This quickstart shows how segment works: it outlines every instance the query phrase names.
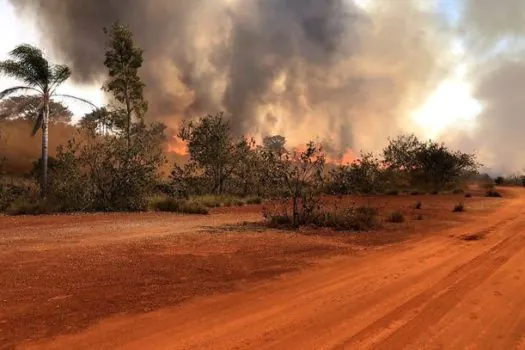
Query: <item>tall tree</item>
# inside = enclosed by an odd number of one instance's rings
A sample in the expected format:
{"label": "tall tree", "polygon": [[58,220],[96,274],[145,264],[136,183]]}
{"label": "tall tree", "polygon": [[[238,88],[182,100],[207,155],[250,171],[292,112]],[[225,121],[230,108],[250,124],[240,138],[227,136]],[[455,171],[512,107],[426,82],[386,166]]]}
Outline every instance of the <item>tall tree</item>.
{"label": "tall tree", "polygon": [[[35,122],[38,115],[38,108],[41,102],[40,97],[32,95],[22,95],[18,96],[12,96],[1,101],[0,104],[0,120],[4,120],[23,119],[28,121]],[[49,106],[49,122],[66,123],[70,123],[73,114],[66,105],[60,102],[51,100]]]}
{"label": "tall tree", "polygon": [[128,27],[117,22],[109,28],[104,28],[104,32],[108,38],[104,63],[109,72],[109,78],[102,89],[107,92],[112,93],[116,101],[120,104],[119,111],[123,121],[126,138],[129,146],[131,142],[131,138],[133,118],[141,122],[147,110],[147,103],[144,98],[143,91],[145,85],[141,80],[138,73],[143,63],[143,50],[137,47],[134,42],[132,33]]}
{"label": "tall tree", "polygon": [[18,46],[10,52],[11,59],[0,62],[0,72],[6,75],[21,81],[23,85],[13,87],[0,92],[0,99],[19,93],[35,93],[39,100],[39,104],[36,108],[36,116],[32,134],[34,135],[42,128],[42,146],[41,159],[42,163],[41,186],[41,195],[46,197],[48,178],[48,128],[50,112],[50,105],[53,97],[69,99],[83,102],[92,105],[91,103],[83,99],[69,95],[57,93],[57,88],[69,78],[72,73],[68,66],[51,64],[44,56],[42,51],[38,48],[27,44],[23,44]]}
{"label": "tall tree", "polygon": [[195,122],[185,123],[179,132],[178,136],[184,141],[188,143],[188,149],[191,161],[197,163],[199,167],[203,169],[206,176],[211,180],[212,186],[212,192],[220,194],[223,193],[226,182],[229,178],[237,164],[235,160],[237,147],[242,148],[242,143],[246,141],[241,139],[239,147],[231,135],[229,122],[225,120],[222,113],[220,113],[214,116],[208,115]]}

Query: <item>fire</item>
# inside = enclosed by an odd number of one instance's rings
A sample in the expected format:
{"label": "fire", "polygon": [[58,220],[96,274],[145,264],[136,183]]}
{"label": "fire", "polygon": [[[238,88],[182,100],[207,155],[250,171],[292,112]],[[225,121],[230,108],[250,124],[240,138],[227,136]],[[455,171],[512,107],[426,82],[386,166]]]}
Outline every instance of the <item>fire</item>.
{"label": "fire", "polygon": [[188,153],[187,144],[178,137],[173,135],[172,140],[173,141],[168,144],[168,152],[171,153],[175,153],[181,155],[187,155]]}
{"label": "fire", "polygon": [[341,164],[348,164],[352,163],[358,159],[358,158],[352,149],[348,149],[344,154],[342,158],[341,159]]}

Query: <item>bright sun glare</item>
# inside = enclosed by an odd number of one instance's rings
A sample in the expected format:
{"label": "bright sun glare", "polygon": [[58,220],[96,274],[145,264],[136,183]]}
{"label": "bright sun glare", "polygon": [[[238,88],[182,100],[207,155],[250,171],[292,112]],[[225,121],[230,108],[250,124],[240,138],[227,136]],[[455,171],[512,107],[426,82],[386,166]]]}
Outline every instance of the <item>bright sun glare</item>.
{"label": "bright sun glare", "polygon": [[463,75],[459,72],[452,77],[443,81],[422,105],[412,113],[411,118],[421,127],[422,127],[426,137],[435,138],[451,127],[465,129],[472,128],[475,124],[476,117],[482,112],[482,106],[480,102],[472,97],[470,86],[464,79]]}

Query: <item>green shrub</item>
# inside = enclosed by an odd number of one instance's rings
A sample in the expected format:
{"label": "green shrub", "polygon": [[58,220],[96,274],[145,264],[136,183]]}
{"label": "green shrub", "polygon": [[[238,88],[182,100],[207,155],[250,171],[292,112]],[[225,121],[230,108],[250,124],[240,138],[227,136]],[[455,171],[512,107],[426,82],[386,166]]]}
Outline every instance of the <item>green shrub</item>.
{"label": "green shrub", "polygon": [[282,215],[276,214],[274,215],[268,215],[267,214],[266,219],[270,227],[274,227],[291,226],[293,222],[291,217],[288,215]]}
{"label": "green shrub", "polygon": [[414,205],[414,208],[418,210],[422,209],[422,203],[423,202],[419,201]]}
{"label": "green shrub", "polygon": [[29,186],[25,186],[22,184],[7,183],[7,184],[0,183],[0,212],[4,211],[17,199],[30,196],[32,190]]}
{"label": "green shrub", "polygon": [[498,198],[501,198],[502,196],[503,195],[499,192],[494,190],[489,190],[488,192],[487,190],[486,197]]}
{"label": "green shrub", "polygon": [[464,204],[460,203],[459,203],[454,206],[453,212],[463,212],[465,211],[465,207]]}
{"label": "green shrub", "polygon": [[201,203],[204,206],[210,208],[214,208],[223,206],[226,207],[238,206],[242,206],[246,203],[240,198],[235,196],[227,195],[205,195],[201,196],[196,196],[191,198],[192,201]]}
{"label": "green shrub", "polygon": [[173,212],[191,214],[196,214],[205,215],[209,213],[208,209],[199,202],[195,202],[182,200],[178,200],[174,198],[168,197],[155,197],[149,201],[149,209],[153,211],[166,212]]}
{"label": "green shrub", "polygon": [[405,221],[405,217],[403,213],[399,211],[394,211],[389,214],[387,218],[387,221],[393,223],[402,223]]}
{"label": "green shrub", "polygon": [[6,210],[6,214],[14,216],[19,215],[39,215],[50,214],[62,211],[60,207],[48,200],[44,200],[24,197],[25,198],[19,198],[12,202]]}
{"label": "green shrub", "polygon": [[189,214],[204,215],[208,215],[209,213],[208,209],[201,204],[197,202],[187,201],[185,201],[180,204],[179,211],[181,213]]}
{"label": "green shrub", "polygon": [[262,204],[262,198],[257,196],[252,196],[254,197],[250,197],[246,198],[246,204],[253,205],[258,204]]}
{"label": "green shrub", "polygon": [[341,230],[358,231],[365,231],[377,227],[379,223],[377,209],[366,206],[353,208],[347,208],[334,212],[323,212],[315,218],[313,224],[320,227],[329,227]]}

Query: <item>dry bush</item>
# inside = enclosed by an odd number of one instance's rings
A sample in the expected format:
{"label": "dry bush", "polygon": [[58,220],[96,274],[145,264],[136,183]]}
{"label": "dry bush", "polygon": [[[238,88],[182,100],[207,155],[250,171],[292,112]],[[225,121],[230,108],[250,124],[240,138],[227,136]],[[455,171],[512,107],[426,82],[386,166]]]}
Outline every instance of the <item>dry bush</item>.
{"label": "dry bush", "polygon": [[190,214],[207,215],[209,212],[207,208],[200,203],[191,201],[181,200],[169,197],[153,197],[150,201],[148,206],[150,210],[154,211],[165,212],[172,212]]}
{"label": "dry bush", "polygon": [[459,203],[455,205],[453,209],[453,212],[457,213],[458,212],[464,212],[466,209],[464,205],[465,204]]}
{"label": "dry bush", "polygon": [[486,192],[486,197],[496,198],[500,198],[503,197],[501,193],[493,189],[490,190]]}
{"label": "dry bush", "polygon": [[389,213],[387,217],[387,221],[393,223],[401,223],[405,222],[405,217],[403,213],[399,211],[394,211],[390,213]]}

